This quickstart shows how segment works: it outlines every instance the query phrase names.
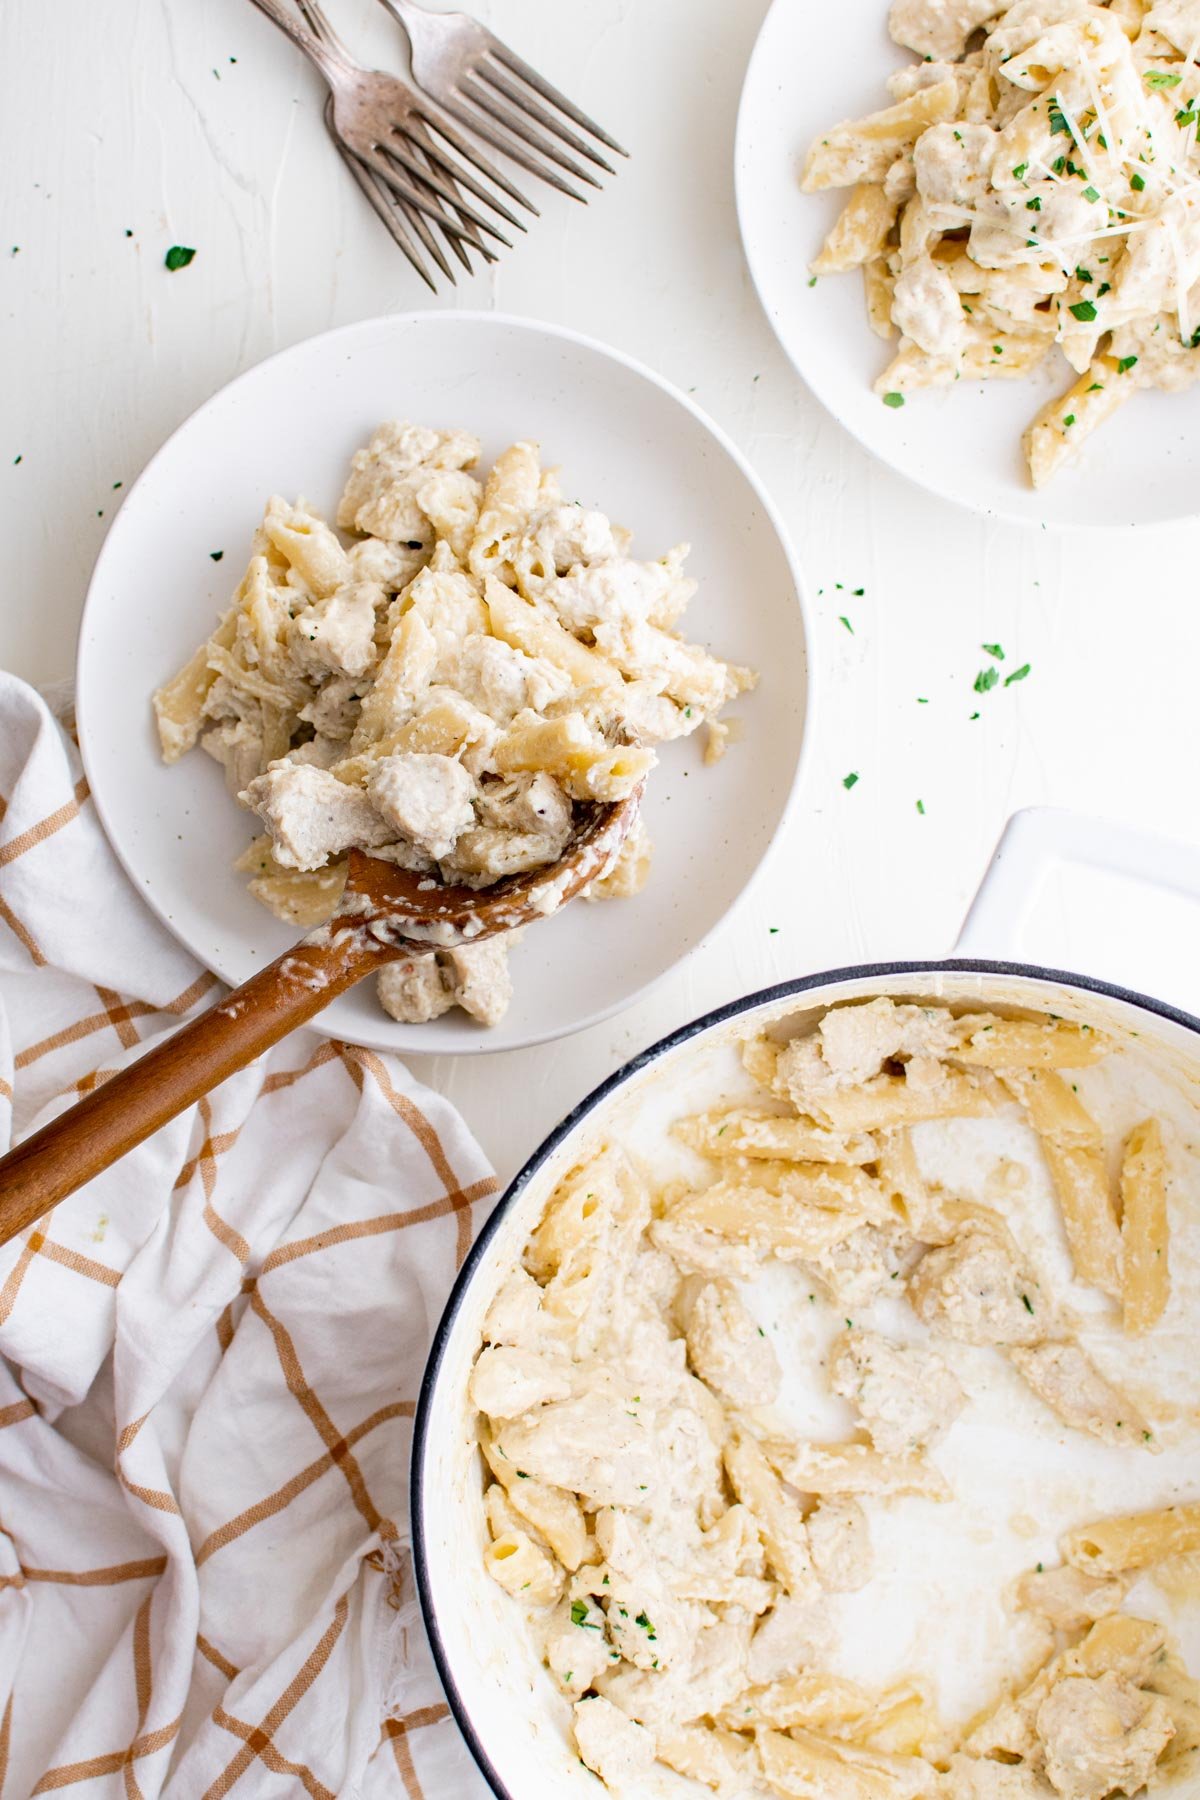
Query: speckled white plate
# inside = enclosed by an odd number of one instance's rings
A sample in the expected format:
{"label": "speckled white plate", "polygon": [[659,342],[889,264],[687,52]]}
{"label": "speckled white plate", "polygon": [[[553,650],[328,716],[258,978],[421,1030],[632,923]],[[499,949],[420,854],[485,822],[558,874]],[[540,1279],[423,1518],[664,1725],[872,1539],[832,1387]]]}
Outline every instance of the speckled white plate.
{"label": "speckled white plate", "polygon": [[656,851],[652,878],[642,896],[598,905],[577,904],[531,930],[512,956],[516,998],[503,1024],[488,1032],[457,1011],[422,1027],[399,1025],[381,1012],[370,980],[336,1001],[322,1017],[323,1028],[355,1043],[403,1051],[464,1053],[526,1046],[584,1027],[626,1006],[706,938],[748,887],[782,824],[797,778],[810,703],[803,585],[774,508],[741,454],[684,395],[619,353],[559,328],[493,314],[428,312],[365,321],[303,342],[245,373],[200,408],[157,454],[125,499],[96,566],[83,619],[78,666],[78,712],[84,761],[101,818],[128,874],[171,930],[202,962],[232,984],[245,981],[297,935],[255,903],[230,864],[253,836],[255,822],[226,796],[222,769],[198,749],[169,769],[159,759],[149,697],[208,634],[243,572],[253,530],[268,494],[302,495],[332,517],[351,455],[384,417],[466,427],[482,436],[486,461],[519,436],[540,439],[546,463],[563,467],[567,491],[633,529],[635,553],[650,557],[687,538],[700,589],[686,617],[686,632],[728,657],[764,671],[759,689],[736,704],[745,737],[716,768],[704,768],[698,739],[665,745],[644,808]]}
{"label": "speckled white plate", "polygon": [[841,0],[816,14],[808,0],[773,0],[748,66],[739,113],[736,148],[737,206],[747,261],[767,316],[789,358],[818,399],[873,455],[923,487],[974,510],[1030,523],[1070,526],[1141,525],[1194,518],[1200,509],[1200,390],[1179,394],[1139,393],[1089,439],[1078,460],[1038,493],[1030,485],[1020,445],[1021,434],[1044,403],[1074,378],[1057,355],[1027,380],[958,383],[949,389],[909,395],[903,408],[889,409],[872,390],[893,349],[870,331],[859,272],[823,278],[810,288],[809,267],[844,201],[843,191],[803,194],[798,183],[802,160],[812,140],[833,124],[887,106],[886,76],[915,60],[886,34],[888,0]]}

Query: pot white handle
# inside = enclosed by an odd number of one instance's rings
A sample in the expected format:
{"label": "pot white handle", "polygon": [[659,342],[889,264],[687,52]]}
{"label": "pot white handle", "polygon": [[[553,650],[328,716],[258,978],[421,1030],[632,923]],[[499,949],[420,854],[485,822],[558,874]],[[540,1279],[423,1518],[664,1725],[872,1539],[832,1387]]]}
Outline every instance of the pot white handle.
{"label": "pot white handle", "polygon": [[1049,807],[1017,812],[1008,823],[964,923],[955,951],[958,956],[1026,962],[1086,975],[1154,997],[1200,1016],[1200,848]]}

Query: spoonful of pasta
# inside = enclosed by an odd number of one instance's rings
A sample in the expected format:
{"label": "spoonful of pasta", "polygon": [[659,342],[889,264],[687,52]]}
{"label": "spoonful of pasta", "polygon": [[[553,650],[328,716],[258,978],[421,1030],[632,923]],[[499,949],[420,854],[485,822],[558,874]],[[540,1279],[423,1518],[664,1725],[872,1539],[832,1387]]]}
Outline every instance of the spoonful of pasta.
{"label": "spoonful of pasta", "polygon": [[332,917],[210,1009],[0,1158],[0,1243],[6,1242],[225,1080],[312,1018],[344,991],[387,965],[436,950],[470,945],[550,916],[610,869],[639,814],[641,784],[619,802],[577,806],[572,836],[557,862],[505,878],[481,890],[452,884],[351,848],[343,897]]}

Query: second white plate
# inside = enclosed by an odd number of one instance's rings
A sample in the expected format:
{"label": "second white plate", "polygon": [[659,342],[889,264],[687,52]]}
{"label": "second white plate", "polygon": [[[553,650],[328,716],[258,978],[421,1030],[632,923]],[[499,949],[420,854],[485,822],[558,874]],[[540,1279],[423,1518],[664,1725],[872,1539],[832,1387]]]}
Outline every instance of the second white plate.
{"label": "second white plate", "polygon": [[256,904],[230,863],[255,834],[255,822],[226,795],[222,769],[197,749],[169,769],[159,759],[149,697],[208,634],[241,576],[266,496],[303,496],[331,517],[353,452],[385,417],[464,427],[481,435],[486,462],[517,437],[540,439],[545,462],[562,466],[568,492],[633,529],[636,553],[650,558],[688,537],[700,590],[687,615],[688,635],[763,673],[759,689],[736,704],[746,735],[716,768],[705,768],[696,739],[666,745],[645,805],[656,857],[648,888],[633,900],[575,905],[531,930],[513,955],[515,999],[503,1023],[489,1032],[458,1012],[414,1028],[384,1015],[368,980],[322,1014],[322,1027],[359,1045],[427,1053],[490,1051],[537,1043],[594,1022],[628,1004],[709,935],[748,885],[780,827],[796,780],[808,703],[806,636],[798,574],[770,502],[734,446],[680,393],[616,352],[556,328],[496,315],[432,311],[367,321],[303,342],[249,371],[210,400],[168,441],[130,491],[98,560],[83,619],[78,668],[78,715],[89,782],[110,838],[138,889],[194,955],[232,984],[245,981],[298,935]]}
{"label": "second white plate", "polygon": [[1021,433],[1048,397],[1070,386],[1070,370],[1058,356],[1026,381],[966,382],[909,396],[905,407],[892,410],[872,391],[890,348],[869,329],[859,273],[825,277],[810,287],[809,267],[847,195],[839,191],[805,195],[799,187],[800,167],[811,140],[840,120],[862,116],[889,104],[885,78],[914,59],[886,35],[888,0],[845,0],[821,10],[819,25],[807,0],[774,0],[750,60],[739,112],[736,149],[737,204],[746,257],[767,317],[795,368],[836,419],[879,459],[941,497],[985,513],[1040,524],[1079,526],[1150,524],[1192,518],[1200,511],[1200,439],[1195,431],[1200,389],[1180,394],[1140,393],[1090,439],[1078,462],[1038,493],[1031,488],[1020,446]]}

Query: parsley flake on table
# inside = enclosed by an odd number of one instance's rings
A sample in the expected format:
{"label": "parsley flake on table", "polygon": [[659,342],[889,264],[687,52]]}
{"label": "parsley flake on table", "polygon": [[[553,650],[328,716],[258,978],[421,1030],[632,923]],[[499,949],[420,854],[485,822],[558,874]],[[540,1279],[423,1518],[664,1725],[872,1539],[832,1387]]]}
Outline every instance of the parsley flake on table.
{"label": "parsley flake on table", "polygon": [[978,672],[975,678],[973,686],[976,693],[984,693],[996,686],[999,680],[999,674],[996,668],[990,667]]}
{"label": "parsley flake on table", "polygon": [[1030,673],[1031,665],[1026,663],[1007,676],[1003,685],[1007,687],[1017,682],[1024,680]]}
{"label": "parsley flake on table", "polygon": [[851,789],[859,780],[859,776],[857,772],[849,772],[843,779],[842,785],[847,790]]}
{"label": "parsley flake on table", "polygon": [[919,799],[916,802],[916,809],[919,815],[925,816],[925,806],[923,800]]}
{"label": "parsley flake on table", "polygon": [[222,560],[224,553],[223,549],[218,551],[209,553],[212,561],[217,562]]}
{"label": "parsley flake on table", "polygon": [[902,407],[905,403],[905,399],[903,394],[898,392],[889,392],[882,396],[884,404],[894,409]]}
{"label": "parsley flake on table", "polygon": [[1004,661],[1004,651],[1002,647],[999,643],[991,644],[985,643],[980,646],[987,654],[999,661]]}
{"label": "parsley flake on table", "polygon": [[854,635],[854,630],[852,625],[848,618],[844,615],[839,615],[839,621],[851,635]]}
{"label": "parsley flake on table", "polygon": [[164,260],[165,266],[168,271],[174,272],[189,266],[196,254],[196,250],[192,247],[173,245],[167,250]]}

